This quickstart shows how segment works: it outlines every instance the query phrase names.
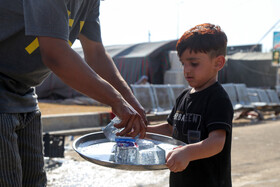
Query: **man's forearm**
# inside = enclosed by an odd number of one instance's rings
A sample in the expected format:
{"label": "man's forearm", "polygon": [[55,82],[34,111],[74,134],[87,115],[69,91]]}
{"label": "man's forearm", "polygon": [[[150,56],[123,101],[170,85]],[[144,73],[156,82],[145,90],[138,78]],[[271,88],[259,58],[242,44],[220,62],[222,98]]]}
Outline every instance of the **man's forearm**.
{"label": "man's forearm", "polygon": [[107,54],[102,44],[102,43],[95,42],[90,40],[81,34],[79,37],[81,41],[83,48],[86,62],[88,63],[91,68],[95,70],[96,73],[111,84],[114,88],[118,90],[127,102],[131,105],[139,112],[140,112],[142,116],[143,114],[144,113],[139,110],[144,110],[141,105],[138,101],[134,96],[130,88],[119,72],[112,59],[109,54]]}
{"label": "man's forearm", "polygon": [[[134,102],[138,104],[138,102],[135,98],[130,88],[119,72],[112,59],[105,51],[103,52],[97,52],[95,57],[94,55],[90,56],[86,55],[86,60],[89,65],[95,70],[97,74],[110,83],[113,87],[119,91],[126,100],[130,103],[134,103]],[[97,61],[99,62],[97,64],[96,60]],[[91,53],[92,55],[92,50]]]}
{"label": "man's forearm", "polygon": [[[110,55],[106,55],[105,59],[109,65],[107,67],[111,73],[106,74],[102,77],[106,80],[111,82],[110,83],[113,87],[117,89],[127,102],[142,116],[145,123],[146,124],[148,123],[146,119],[145,111],[141,104],[139,102],[134,95],[132,91],[117,69],[113,61],[109,56]],[[112,65],[112,66],[110,65],[111,63]]]}
{"label": "man's forearm", "polygon": [[129,103],[130,100],[134,100],[135,98],[132,91],[131,90],[127,83],[123,78],[116,67],[111,57],[106,53],[106,58],[105,56],[106,61],[110,61],[107,63],[109,64],[107,68],[108,68],[107,70],[112,73],[104,74],[106,75],[102,76],[105,80],[110,81],[110,84],[118,90]]}
{"label": "man's forearm", "polygon": [[[118,101],[122,96],[106,81],[97,75],[83,60],[79,55],[68,46],[67,42],[59,40],[55,39],[44,37],[39,37],[40,46],[43,60],[46,65],[68,85],[90,97],[95,99],[103,103],[111,106],[111,104]],[[50,49],[44,45],[45,40],[56,40],[52,42],[52,49]]]}

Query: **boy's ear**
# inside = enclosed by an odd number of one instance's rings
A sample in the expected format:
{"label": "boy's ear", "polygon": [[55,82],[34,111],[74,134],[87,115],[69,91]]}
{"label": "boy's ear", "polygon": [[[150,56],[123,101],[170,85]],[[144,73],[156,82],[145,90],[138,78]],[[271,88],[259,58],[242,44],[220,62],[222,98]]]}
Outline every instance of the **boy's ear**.
{"label": "boy's ear", "polygon": [[225,57],[223,55],[219,55],[221,56],[216,57],[215,62],[215,67],[216,67],[218,71],[222,69],[225,64]]}

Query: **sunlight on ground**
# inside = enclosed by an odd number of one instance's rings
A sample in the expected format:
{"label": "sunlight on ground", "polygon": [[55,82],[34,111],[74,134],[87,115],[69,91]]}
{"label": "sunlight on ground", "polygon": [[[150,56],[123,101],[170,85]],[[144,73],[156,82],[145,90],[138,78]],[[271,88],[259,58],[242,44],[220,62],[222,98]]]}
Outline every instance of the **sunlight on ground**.
{"label": "sunlight on ground", "polygon": [[50,103],[39,103],[39,105],[42,115],[58,114],[73,113],[93,112],[111,112],[111,107],[101,106],[95,106],[77,105],[66,105]]}

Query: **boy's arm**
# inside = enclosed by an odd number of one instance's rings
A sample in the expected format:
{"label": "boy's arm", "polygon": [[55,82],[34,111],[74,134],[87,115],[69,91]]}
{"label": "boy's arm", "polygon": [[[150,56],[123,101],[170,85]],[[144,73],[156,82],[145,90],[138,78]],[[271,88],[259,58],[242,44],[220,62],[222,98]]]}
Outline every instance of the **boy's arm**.
{"label": "boy's arm", "polygon": [[161,123],[163,124],[153,125],[149,125],[147,128],[147,132],[155,133],[164,135],[168,136],[172,136],[173,127],[170,124],[166,123]]}
{"label": "boy's arm", "polygon": [[[141,116],[131,106],[115,88],[107,81],[102,78],[68,45],[67,41],[61,39],[50,37],[44,37],[40,36],[42,37],[38,37],[43,63],[48,67],[66,83],[66,84],[90,97],[99,101],[112,107],[113,112],[122,119],[122,123],[120,125],[126,126],[124,130],[122,131],[123,135],[130,132],[133,128],[135,132],[130,135],[135,137],[140,131],[141,135],[140,137],[145,137],[145,128],[146,128]],[[97,59],[98,63],[100,61]]]}
{"label": "boy's arm", "polygon": [[193,144],[189,144],[179,148],[175,149],[168,153],[166,160],[167,160],[166,164],[169,169],[173,172],[179,172],[184,170],[188,165],[190,161],[206,158],[213,156],[221,152],[224,146],[226,137],[226,131],[224,130],[216,130],[211,132],[210,131],[209,137],[202,141]]}

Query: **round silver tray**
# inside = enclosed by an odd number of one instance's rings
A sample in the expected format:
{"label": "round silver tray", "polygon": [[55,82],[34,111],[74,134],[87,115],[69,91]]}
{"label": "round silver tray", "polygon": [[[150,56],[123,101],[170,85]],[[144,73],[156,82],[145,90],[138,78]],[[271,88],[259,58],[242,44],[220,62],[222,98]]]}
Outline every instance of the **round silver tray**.
{"label": "round silver tray", "polygon": [[[83,158],[88,161],[102,166],[119,169],[128,170],[140,171],[153,170],[158,170],[167,169],[166,165],[165,164],[157,165],[133,165],[119,164],[114,162],[114,159],[111,158],[110,153],[107,154],[110,156],[101,157],[103,158],[93,156],[88,154],[86,154],[82,151],[83,149],[93,145],[96,145],[108,142],[110,142],[105,136],[102,131],[99,132],[91,133],[80,137],[73,142],[73,149]],[[178,146],[185,145],[185,143],[167,136],[151,133],[147,133],[145,139],[152,141],[154,144],[158,145],[162,143],[165,144],[169,145],[169,144],[175,147]]]}

